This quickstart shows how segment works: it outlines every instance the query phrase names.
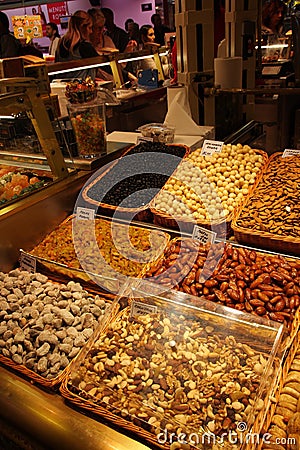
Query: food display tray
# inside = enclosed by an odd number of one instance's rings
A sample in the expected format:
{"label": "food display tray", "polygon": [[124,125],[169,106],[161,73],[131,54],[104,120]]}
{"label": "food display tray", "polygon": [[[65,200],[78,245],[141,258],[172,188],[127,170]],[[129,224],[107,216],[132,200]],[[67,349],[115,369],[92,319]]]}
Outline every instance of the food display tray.
{"label": "food display tray", "polygon": [[[17,372],[33,383],[51,390],[56,390],[66,374],[69,364],[77,355],[80,347],[85,344],[95,331],[101,321],[109,312],[113,298],[104,294],[96,294],[84,289],[77,283],[71,282],[67,284],[59,283],[44,275],[37,272],[33,274],[23,270],[16,269],[6,274],[0,273],[1,281],[1,290],[6,292],[7,297],[5,301],[1,300],[0,351],[0,363],[7,368]],[[13,338],[13,342],[8,345],[8,341]],[[15,321],[12,329],[12,321]]]}
{"label": "food display tray", "polygon": [[[110,422],[135,434],[151,445],[165,449],[177,448],[178,443],[171,445],[170,436],[185,433],[205,439],[204,435],[214,428],[217,436],[224,427],[227,431],[234,426],[230,418],[218,415],[227,399],[218,396],[215,391],[227,392],[225,396],[233,395],[232,400],[227,400],[227,405],[233,404],[231,409],[240,408],[238,415],[233,412],[232,421],[240,417],[249,431],[259,433],[265,417],[265,413],[276,386],[276,378],[282,357],[280,348],[283,335],[283,326],[261,318],[241,313],[201,299],[197,307],[189,306],[182,301],[183,294],[169,291],[162,292],[161,287],[142,281],[140,285],[130,288],[135,299],[131,297],[130,306],[119,308],[117,300],[113,305],[110,318],[103,322],[94,337],[84,348],[70,367],[60,387],[60,392],[68,401],[87,412],[104,418]],[[255,361],[255,371],[245,382],[249,388],[244,391],[250,396],[241,407],[243,394],[239,395],[233,388],[240,357],[243,367]],[[207,443],[206,448],[238,450],[241,446],[219,440],[213,446]],[[215,367],[222,364],[224,373],[217,376],[210,367]],[[222,390],[222,383],[229,383],[227,391]],[[165,433],[167,437],[163,442],[157,438]],[[236,363],[231,367],[231,357],[236,358]],[[204,448],[198,442],[192,448]],[[241,390],[243,377],[238,379]],[[213,398],[215,394],[222,400],[218,401]],[[241,356],[245,352],[246,362]],[[213,381],[216,375],[219,381]],[[249,383],[255,383],[250,389]]]}
{"label": "food display tray", "polygon": [[236,309],[240,311],[262,316],[285,324],[290,332],[286,342],[287,349],[299,328],[300,259],[289,257],[275,253],[271,254],[227,242],[218,242],[214,244],[202,244],[193,238],[181,238],[177,237],[170,241],[162,256],[154,263],[148,263],[139,276],[171,289],[192,295],[191,299],[196,302],[202,298]]}
{"label": "food display tray", "polygon": [[[260,193],[260,189],[264,186],[264,176],[262,176],[255,188],[248,196],[243,205],[240,205],[232,222],[232,227],[236,240],[241,243],[247,245],[257,247],[268,250],[299,256],[300,254],[300,227],[299,230],[299,237],[295,236],[291,236],[260,230],[256,230],[240,225],[239,222],[241,216],[257,195],[263,207],[268,200],[270,204],[266,205],[270,215],[261,215],[260,211],[256,211],[255,218],[256,221],[270,221],[274,219],[272,212],[272,208],[274,208],[274,202],[269,200],[269,192],[267,193],[268,198],[264,198]],[[274,153],[270,158],[268,163],[264,171],[265,174],[268,170],[277,159],[282,157],[282,153]],[[283,181],[282,186],[282,190],[285,191],[288,187],[284,180],[280,179],[277,181]],[[278,187],[274,188],[276,192],[275,196],[279,195]],[[287,157],[287,159],[291,160],[295,158],[300,159],[299,157]],[[286,171],[287,180],[288,180],[290,171]],[[282,207],[289,208],[289,204],[284,204]],[[298,190],[294,192],[294,196],[298,195]],[[296,220],[298,220],[298,214],[296,214]],[[291,211],[291,215],[295,212]],[[292,173],[291,175],[296,175]]]}
{"label": "food display tray", "polygon": [[[192,234],[195,225],[214,231],[221,238],[229,238],[232,234],[231,224],[239,205],[236,206],[234,210],[223,218],[216,220],[211,220],[191,218],[180,216],[180,214],[174,214],[172,215],[157,208],[155,204],[156,200],[160,193],[158,193],[150,203],[150,210],[153,215],[153,220],[155,224],[169,228],[179,229]],[[255,153],[263,157],[263,164],[255,179],[255,183],[249,189],[249,193],[253,190],[261,178],[268,160],[267,154],[263,150],[254,149]],[[184,168],[184,164],[187,164],[187,160],[183,160],[181,164],[179,165],[178,170]],[[246,200],[247,196],[246,194],[240,202],[242,205]],[[176,171],[173,176],[176,177]],[[185,171],[189,171],[188,167]],[[163,192],[164,188],[160,191]]]}
{"label": "food display tray", "polygon": [[171,238],[167,232],[143,225],[121,222],[108,218],[96,216],[93,220],[77,220],[76,215],[71,215],[29,252],[23,252],[25,256],[33,257],[41,272],[55,276],[60,280],[69,279],[79,281],[84,286],[104,292],[113,296],[117,293],[129,277],[137,277],[147,262],[158,258]]}
{"label": "food display tray", "polygon": [[95,175],[83,191],[82,196],[87,205],[91,205],[97,209],[96,213],[120,218],[133,217],[137,220],[144,221],[151,221],[152,217],[150,213],[149,204],[154,195],[160,190],[179,164],[180,160],[186,156],[189,152],[189,147],[179,144],[168,144],[144,142],[131,147],[123,153],[122,157],[112,163],[105,171]]}

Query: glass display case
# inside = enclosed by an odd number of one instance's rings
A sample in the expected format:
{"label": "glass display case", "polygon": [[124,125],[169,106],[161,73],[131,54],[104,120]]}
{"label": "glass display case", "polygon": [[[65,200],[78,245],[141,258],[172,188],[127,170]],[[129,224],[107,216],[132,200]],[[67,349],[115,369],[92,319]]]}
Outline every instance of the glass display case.
{"label": "glass display case", "polygon": [[162,287],[143,281],[137,281],[136,285],[125,286],[123,293],[114,303],[111,312],[101,324],[94,336],[71,367],[69,374],[63,383],[61,390],[63,396],[80,407],[100,416],[124,429],[129,430],[153,445],[163,448],[174,443],[189,444],[191,448],[238,449],[247,448],[251,436],[257,439],[264,421],[264,415],[277,383],[277,376],[282,356],[283,327],[273,322],[236,311],[201,300],[197,307],[187,305],[183,299],[186,294],[170,291],[163,291]]}

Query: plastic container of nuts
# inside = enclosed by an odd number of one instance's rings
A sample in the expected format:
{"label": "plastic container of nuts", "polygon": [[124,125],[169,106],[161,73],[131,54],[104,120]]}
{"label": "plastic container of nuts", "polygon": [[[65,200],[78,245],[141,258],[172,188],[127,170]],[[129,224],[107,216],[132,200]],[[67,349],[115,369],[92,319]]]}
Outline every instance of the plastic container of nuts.
{"label": "plastic container of nuts", "polygon": [[[198,302],[198,307],[186,306],[183,292],[162,291],[162,287],[145,281],[140,281],[134,286],[127,287],[126,296],[122,296],[114,306],[114,311],[98,329],[94,337],[81,352],[77,360],[70,366],[70,370],[61,387],[61,394],[76,405],[99,415],[125,429],[135,433],[152,445],[163,448],[178,448],[178,443],[184,434],[188,448],[240,450],[246,448],[250,433],[260,433],[269,399],[276,387],[276,376],[282,360],[281,343],[284,336],[284,327],[277,323],[231,310],[223,306],[204,301]],[[124,309],[124,297],[130,301]]]}
{"label": "plastic container of nuts", "polygon": [[175,127],[169,126],[167,126],[161,123],[149,123],[151,124],[147,124],[140,126],[137,130],[145,137],[150,138],[155,142],[169,143],[173,143],[174,139],[175,131]]}

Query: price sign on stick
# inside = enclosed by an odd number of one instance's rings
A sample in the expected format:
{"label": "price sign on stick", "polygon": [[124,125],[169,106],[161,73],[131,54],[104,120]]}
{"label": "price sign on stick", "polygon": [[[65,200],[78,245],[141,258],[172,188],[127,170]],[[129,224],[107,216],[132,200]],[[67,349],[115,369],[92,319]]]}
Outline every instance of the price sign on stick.
{"label": "price sign on stick", "polygon": [[20,259],[20,269],[26,271],[33,273],[37,272],[36,271],[36,258],[30,255],[26,254],[21,250]]}
{"label": "price sign on stick", "polygon": [[133,301],[131,304],[130,317],[136,317],[140,315],[143,315],[157,313],[157,306],[153,305],[149,305],[141,302]]}
{"label": "price sign on stick", "polygon": [[213,243],[215,242],[216,237],[217,233],[212,231],[205,228],[200,227],[196,225],[195,224],[193,231],[192,237],[197,240],[201,242],[202,244]]}
{"label": "price sign on stick", "polygon": [[296,149],[285,149],[282,155],[282,157],[299,156],[300,156],[300,150]]}
{"label": "price sign on stick", "polygon": [[220,153],[222,150],[224,143],[225,142],[220,141],[208,140],[204,140],[203,146],[202,148],[201,155],[206,156],[210,156],[214,154],[215,153]]}
{"label": "price sign on stick", "polygon": [[79,220],[94,220],[95,213],[96,212],[92,209],[81,207],[77,207],[76,214],[76,219]]}

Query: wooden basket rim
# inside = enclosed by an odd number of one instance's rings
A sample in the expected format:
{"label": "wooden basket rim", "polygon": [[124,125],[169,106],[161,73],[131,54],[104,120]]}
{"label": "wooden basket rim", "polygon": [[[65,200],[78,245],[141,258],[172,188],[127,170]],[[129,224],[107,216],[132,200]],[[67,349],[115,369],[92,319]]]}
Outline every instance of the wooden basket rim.
{"label": "wooden basket rim", "polygon": [[[220,225],[224,223],[231,225],[234,218],[237,210],[242,202],[242,199],[240,202],[235,208],[232,212],[222,219],[217,220],[201,219],[196,219],[192,220],[190,217],[177,216],[173,218],[171,215],[166,212],[156,209],[154,205],[156,199],[163,190],[164,192],[164,186],[155,196],[150,202],[150,210],[154,216],[160,217],[164,220],[168,221],[173,220],[186,223],[195,223],[199,226],[203,225],[206,226],[216,225]],[[252,149],[263,156],[264,160],[258,176],[255,182],[250,189],[251,193],[259,182],[263,174],[268,162],[268,156],[266,152],[262,150],[258,149]],[[249,194],[245,195],[246,200]]]}
{"label": "wooden basket rim", "polygon": [[[143,211],[149,208],[151,200],[146,204],[142,206],[135,208],[129,208],[112,205],[105,203],[96,201],[96,200],[89,197],[88,192],[92,187],[107,175],[107,173],[117,165],[119,160],[127,155],[136,145],[133,145],[126,150],[125,150],[121,157],[117,159],[101,174],[92,181],[89,185],[85,187],[82,193],[84,200],[97,206],[101,208],[104,208],[111,211],[118,209],[118,212],[123,213],[135,213]],[[185,149],[185,153],[181,159],[184,159],[189,153],[189,147],[184,144],[165,144],[168,146],[173,146],[182,147]],[[176,167],[171,175],[173,174],[176,169]]]}

